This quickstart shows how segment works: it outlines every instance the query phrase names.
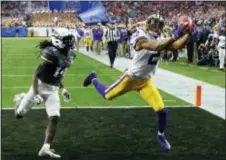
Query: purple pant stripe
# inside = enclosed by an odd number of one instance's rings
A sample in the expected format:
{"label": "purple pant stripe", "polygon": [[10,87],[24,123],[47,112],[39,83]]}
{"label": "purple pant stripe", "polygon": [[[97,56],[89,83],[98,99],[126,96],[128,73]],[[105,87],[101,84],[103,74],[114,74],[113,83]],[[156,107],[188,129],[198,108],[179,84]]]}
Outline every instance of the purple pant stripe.
{"label": "purple pant stripe", "polygon": [[118,80],[109,87],[106,89],[105,94],[106,94],[116,87],[117,85],[118,87],[118,83],[119,85],[121,81],[126,77],[127,77],[127,74],[124,73],[120,78],[119,80]]}

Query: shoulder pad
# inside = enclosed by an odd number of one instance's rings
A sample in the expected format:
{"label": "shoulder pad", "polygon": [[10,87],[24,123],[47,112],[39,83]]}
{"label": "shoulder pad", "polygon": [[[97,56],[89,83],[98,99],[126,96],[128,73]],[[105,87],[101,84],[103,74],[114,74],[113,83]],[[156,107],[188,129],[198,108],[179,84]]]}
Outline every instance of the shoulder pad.
{"label": "shoulder pad", "polygon": [[134,47],[135,47],[138,41],[142,39],[148,39],[148,38],[145,32],[141,29],[137,29],[136,32],[133,33],[131,37],[130,44]]}
{"label": "shoulder pad", "polygon": [[51,63],[55,63],[54,62],[56,59],[58,50],[56,48],[52,47],[49,47],[45,48],[43,51],[42,49],[42,53],[41,58],[46,61]]}

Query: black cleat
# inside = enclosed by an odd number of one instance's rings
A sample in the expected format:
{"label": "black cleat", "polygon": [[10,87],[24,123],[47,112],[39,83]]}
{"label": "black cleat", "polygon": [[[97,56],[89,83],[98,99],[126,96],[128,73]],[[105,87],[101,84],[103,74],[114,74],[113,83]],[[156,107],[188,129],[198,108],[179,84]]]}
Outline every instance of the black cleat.
{"label": "black cleat", "polygon": [[86,78],[83,83],[83,86],[87,87],[88,86],[91,84],[93,79],[96,78],[97,78],[97,76],[96,72],[91,72]]}

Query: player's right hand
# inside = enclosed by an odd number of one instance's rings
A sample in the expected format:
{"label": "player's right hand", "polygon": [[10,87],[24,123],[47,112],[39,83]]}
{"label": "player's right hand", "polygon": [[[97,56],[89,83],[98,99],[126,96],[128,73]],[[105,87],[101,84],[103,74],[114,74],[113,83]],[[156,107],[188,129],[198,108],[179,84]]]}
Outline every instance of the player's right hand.
{"label": "player's right hand", "polygon": [[69,103],[71,101],[71,97],[69,92],[64,88],[63,88],[61,92],[62,95],[65,102]]}
{"label": "player's right hand", "polygon": [[35,104],[39,105],[45,100],[38,94],[34,96],[33,101]]}

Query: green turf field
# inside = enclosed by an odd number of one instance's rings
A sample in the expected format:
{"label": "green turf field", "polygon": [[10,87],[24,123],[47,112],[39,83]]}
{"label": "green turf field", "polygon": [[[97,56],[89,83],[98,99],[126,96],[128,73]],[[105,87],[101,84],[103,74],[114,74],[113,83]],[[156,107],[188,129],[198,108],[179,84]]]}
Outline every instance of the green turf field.
{"label": "green turf field", "polygon": [[[53,143],[53,147],[61,155],[63,160],[164,160],[222,160],[226,159],[225,147],[226,137],[225,121],[207,112],[195,107],[172,107],[188,105],[189,104],[173,96],[161,91],[164,101],[167,106],[172,106],[169,110],[169,122],[168,129],[166,133],[172,146],[172,150],[167,154],[163,152],[156,139],[156,115],[148,108],[113,109],[113,108],[103,109],[91,109],[87,108],[79,109],[75,106],[142,106],[147,105],[140,97],[138,93],[134,92],[125,95],[113,101],[105,101],[97,94],[94,88],[90,87],[86,88],[82,87],[83,80],[90,71],[94,70],[98,72],[100,76],[100,80],[109,85],[114,82],[121,73],[83,55],[78,53],[76,60],[70,69],[66,72],[64,83],[72,95],[72,101],[69,105],[62,101],[62,106],[75,107],[72,109],[61,109],[61,120],[59,124],[59,128]],[[47,123],[46,113],[44,109],[31,110],[25,118],[18,120],[14,118],[13,110],[1,110],[2,122],[1,152],[2,160],[27,160],[50,159],[48,158],[39,158],[37,154],[43,142],[45,127]],[[22,92],[26,92],[31,84],[31,76],[33,71],[40,61],[34,53],[38,51],[35,47],[41,39],[37,38],[29,39],[25,38],[21,39],[12,39],[2,39],[2,108],[13,107],[13,96],[18,93]],[[173,70],[171,63],[167,68]]]}
{"label": "green turf field", "polygon": [[[83,81],[87,74],[94,70],[98,73],[101,81],[102,81],[107,85],[109,85],[116,81],[121,74],[120,72],[96,61],[84,55],[78,53],[75,61],[73,65],[68,70],[66,74],[65,73],[64,84],[65,86],[72,95],[72,99],[71,103],[65,104],[62,100],[62,106],[106,106],[104,105],[113,106],[129,106],[134,105],[139,106],[148,105],[141,98],[138,93],[134,92],[129,93],[119,98],[115,101],[106,101],[98,94],[94,88],[90,87],[86,88],[82,87]],[[2,107],[11,107],[14,105],[12,100],[14,95],[21,92],[27,92],[31,84],[32,74],[35,69],[38,65],[41,60],[37,58],[37,54],[35,54],[39,49],[35,48],[41,39],[3,39],[2,44],[2,92],[3,90],[2,98],[3,102]],[[181,100],[173,96],[168,94],[161,91],[164,100],[166,105],[170,106],[181,105],[187,105],[188,103]]]}

